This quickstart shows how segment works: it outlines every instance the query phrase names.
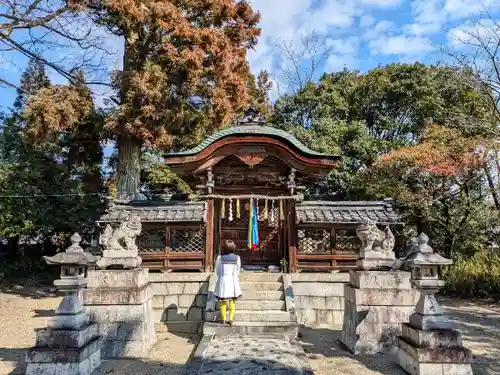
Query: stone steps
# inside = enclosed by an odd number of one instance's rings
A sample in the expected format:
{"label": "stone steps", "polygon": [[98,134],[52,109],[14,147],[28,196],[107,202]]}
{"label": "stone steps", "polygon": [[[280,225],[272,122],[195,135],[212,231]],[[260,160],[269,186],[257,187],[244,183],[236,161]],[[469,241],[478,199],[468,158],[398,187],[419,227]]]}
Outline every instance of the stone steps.
{"label": "stone steps", "polygon": [[[258,311],[265,310],[269,310],[286,311],[286,305],[284,300],[246,300],[238,299],[236,303],[236,310],[254,310]],[[218,311],[220,305],[217,301],[216,308]]]}
{"label": "stone steps", "polygon": [[[240,310],[236,309],[234,321],[245,323],[244,322],[291,322],[291,316],[289,312],[280,310],[267,310],[263,311],[251,310]],[[213,322],[220,319],[220,314],[219,310],[214,312],[206,312],[206,321]]]}
{"label": "stone steps", "polygon": [[251,272],[243,271],[239,276],[242,292],[242,296],[236,301],[236,309],[233,326],[223,325],[216,323],[220,318],[220,312],[217,303],[216,311],[205,313],[205,323],[203,329],[203,335],[229,335],[233,334],[248,335],[267,335],[291,338],[297,337],[298,331],[298,326],[294,314],[286,311],[286,307],[283,276],[280,274]]}
{"label": "stone steps", "polygon": [[283,291],[284,287],[282,282],[253,282],[248,281],[244,282],[240,282],[240,286],[243,293],[244,294],[248,291]]}
{"label": "stone steps", "polygon": [[239,278],[240,282],[255,282],[253,283],[260,282],[282,282],[282,274],[280,273],[253,272],[249,271],[241,271],[239,275]]}
{"label": "stone steps", "polygon": [[209,322],[206,322],[203,327],[203,335],[211,335],[225,336],[233,334],[246,335],[266,335],[291,338],[297,338],[299,326],[294,322],[236,322],[236,320],[232,326]]}
{"label": "stone steps", "polygon": [[259,290],[247,290],[242,293],[242,296],[238,299],[241,300],[270,300],[275,301],[280,300],[284,300],[284,291],[271,291],[263,290],[265,291]]}
{"label": "stone steps", "polygon": [[284,300],[238,300],[236,303],[236,310],[276,310],[280,310],[285,311],[286,306]]}

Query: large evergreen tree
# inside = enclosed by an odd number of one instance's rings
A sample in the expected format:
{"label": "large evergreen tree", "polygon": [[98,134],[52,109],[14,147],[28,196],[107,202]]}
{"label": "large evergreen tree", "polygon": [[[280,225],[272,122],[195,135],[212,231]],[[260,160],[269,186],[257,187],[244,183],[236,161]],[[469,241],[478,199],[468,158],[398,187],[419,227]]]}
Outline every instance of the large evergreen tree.
{"label": "large evergreen tree", "polygon": [[[102,160],[102,152],[96,131],[99,125],[99,116],[95,114],[81,119],[77,124],[78,131],[74,133],[60,134],[55,143],[53,137],[46,137],[41,142],[33,143],[28,134],[31,129],[28,125],[23,110],[25,103],[42,90],[49,90],[51,86],[42,64],[32,61],[22,76],[19,91],[11,113],[3,118],[3,131],[0,138],[0,147],[3,173],[0,179],[0,202],[1,212],[0,235],[15,238],[24,235],[45,238],[57,232],[83,231],[82,225],[89,222],[89,218],[99,214],[101,186],[100,167]],[[89,89],[83,86],[73,88],[83,95],[89,95]]]}
{"label": "large evergreen tree", "polygon": [[[260,31],[256,26],[260,18],[245,1],[221,0],[196,0],[187,2],[170,0],[127,1],[114,0],[89,2],[85,10],[98,23],[106,26],[109,31],[123,38],[124,43],[123,70],[115,73],[113,82],[117,94],[111,99],[116,105],[107,118],[107,127],[116,138],[118,150],[118,197],[124,199],[133,198],[139,193],[141,149],[149,146],[166,149],[177,142],[177,138],[189,135],[192,141],[201,139],[206,133],[229,122],[235,112],[246,106],[250,100],[248,80],[249,70],[245,52],[256,44]],[[64,131],[74,127],[80,118],[88,115],[92,107],[69,87],[56,86],[39,91],[39,95],[29,102],[27,113],[35,134],[39,137]]]}

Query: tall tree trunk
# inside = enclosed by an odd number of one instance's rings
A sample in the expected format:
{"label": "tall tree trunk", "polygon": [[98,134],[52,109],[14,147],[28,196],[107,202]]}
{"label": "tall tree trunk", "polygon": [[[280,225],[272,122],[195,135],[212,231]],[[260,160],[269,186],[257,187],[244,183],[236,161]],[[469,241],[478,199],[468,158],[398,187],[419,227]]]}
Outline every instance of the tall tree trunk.
{"label": "tall tree trunk", "polygon": [[141,147],[141,141],[138,140],[129,136],[120,135],[117,140],[118,146],[118,172],[117,195],[118,200],[124,200],[137,199],[140,191],[140,169]]}
{"label": "tall tree trunk", "polygon": [[493,178],[487,165],[485,168],[484,166],[484,171],[486,175],[489,187],[490,192],[491,194],[497,210],[500,210],[500,201]]}
{"label": "tall tree trunk", "polygon": [[[117,124],[118,132],[117,142],[118,148],[118,163],[117,200],[126,200],[137,199],[140,191],[140,170],[141,150],[142,142],[138,139],[130,135],[125,129],[123,119],[119,119]],[[129,86],[130,72],[132,68],[132,50],[133,40],[131,43],[126,33],[124,46],[123,65],[123,74],[120,92],[120,100],[121,104],[125,103]]]}

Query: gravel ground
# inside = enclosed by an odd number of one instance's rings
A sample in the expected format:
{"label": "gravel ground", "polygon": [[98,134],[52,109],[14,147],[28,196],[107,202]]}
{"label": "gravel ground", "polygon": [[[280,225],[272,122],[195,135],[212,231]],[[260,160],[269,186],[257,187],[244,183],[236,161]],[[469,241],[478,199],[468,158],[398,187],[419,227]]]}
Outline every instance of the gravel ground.
{"label": "gravel ground", "polygon": [[[25,351],[35,343],[35,328],[44,327],[46,318],[52,314],[60,299],[46,291],[29,288],[14,287],[0,290],[0,375],[23,375]],[[475,362],[473,366],[475,375],[500,375],[500,304],[493,304],[447,299],[441,299],[444,308],[463,333],[464,345],[473,351]],[[317,375],[341,374],[346,375],[367,375],[384,374],[401,375],[405,374],[390,358],[382,356],[374,357],[355,357],[346,353],[339,344],[339,333],[326,329],[305,329],[302,333],[301,342]],[[107,361],[92,375],[167,375],[182,374],[184,366],[195,346],[198,338],[188,335],[180,336],[165,332],[159,332],[158,341],[147,359],[136,360]]]}
{"label": "gravel ground", "polygon": [[[500,304],[467,301],[452,299],[440,298],[440,303],[450,319],[462,333],[464,346],[472,350],[474,357],[473,369],[474,375],[500,375]],[[395,363],[394,358],[387,356],[353,356],[345,351],[339,341],[341,332],[325,329],[303,329],[300,342],[308,355],[311,366],[315,371],[315,375],[329,375],[333,374],[352,375],[378,375],[382,374],[399,375],[408,375]]]}

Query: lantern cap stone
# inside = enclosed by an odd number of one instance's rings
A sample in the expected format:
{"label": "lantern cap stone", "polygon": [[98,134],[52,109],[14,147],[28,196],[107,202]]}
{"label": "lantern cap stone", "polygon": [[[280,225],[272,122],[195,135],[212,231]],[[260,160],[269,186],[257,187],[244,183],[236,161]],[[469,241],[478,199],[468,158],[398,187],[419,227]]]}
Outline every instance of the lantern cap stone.
{"label": "lantern cap stone", "polygon": [[89,253],[84,252],[83,248],[80,245],[81,237],[78,233],[74,233],[70,239],[72,243],[66,250],[65,252],[61,252],[51,257],[45,256],[43,257],[47,264],[52,265],[66,265],[85,266],[90,264],[94,264],[97,260],[95,256]]}
{"label": "lantern cap stone", "polygon": [[412,241],[415,244],[411,250],[405,261],[406,265],[410,267],[423,266],[429,266],[436,265],[434,266],[449,265],[454,262],[450,259],[445,258],[437,253],[435,253],[431,246],[428,245],[429,237],[425,233],[421,233],[417,238]]}

